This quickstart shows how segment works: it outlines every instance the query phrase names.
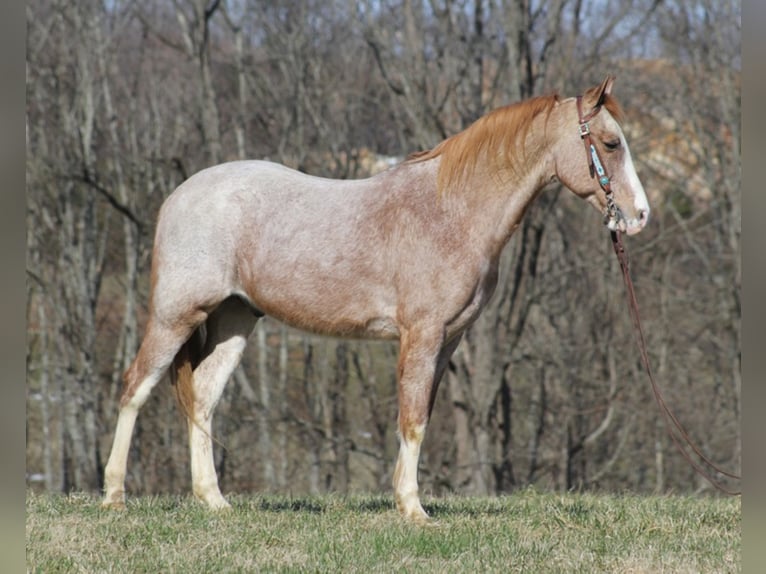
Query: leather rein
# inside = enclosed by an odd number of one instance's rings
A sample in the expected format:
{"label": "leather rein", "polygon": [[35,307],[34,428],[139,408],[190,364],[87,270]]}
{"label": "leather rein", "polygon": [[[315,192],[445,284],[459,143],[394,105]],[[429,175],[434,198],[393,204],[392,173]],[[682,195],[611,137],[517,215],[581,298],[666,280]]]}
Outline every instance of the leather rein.
{"label": "leather rein", "polygon": [[[717,473],[733,479],[740,480],[740,476],[723,470],[702,453],[699,447],[694,443],[685,429],[667,405],[652,372],[645,340],[641,324],[637,299],[630,273],[628,255],[625,249],[620,230],[610,230],[612,245],[620,265],[628,297],[628,306],[633,323],[637,342],[644,367],[650,381],[655,399],[665,420],[668,433],[677,448],[694,470],[720,491],[730,495],[740,495],[741,491],[730,490],[717,480],[699,463],[695,461],[683,445],[682,441],[707,465]],[[609,176],[596,147],[592,141],[588,122],[600,111],[601,107],[599,104],[584,117],[582,111],[582,96],[576,96],[579,126],[579,133],[585,145],[591,176],[598,178],[599,184],[606,196],[606,204],[605,223],[618,220],[623,216],[615,202]]]}

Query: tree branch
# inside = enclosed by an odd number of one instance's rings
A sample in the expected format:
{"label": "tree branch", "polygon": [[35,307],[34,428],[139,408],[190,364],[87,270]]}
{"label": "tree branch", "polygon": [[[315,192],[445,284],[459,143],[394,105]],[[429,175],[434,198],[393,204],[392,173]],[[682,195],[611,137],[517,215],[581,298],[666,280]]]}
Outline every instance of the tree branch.
{"label": "tree branch", "polygon": [[130,208],[122,203],[106,188],[99,184],[85,169],[82,175],[73,175],[63,176],[67,179],[83,183],[104,197],[111,206],[122,215],[132,222],[137,228],[140,234],[146,226],[133,212]]}

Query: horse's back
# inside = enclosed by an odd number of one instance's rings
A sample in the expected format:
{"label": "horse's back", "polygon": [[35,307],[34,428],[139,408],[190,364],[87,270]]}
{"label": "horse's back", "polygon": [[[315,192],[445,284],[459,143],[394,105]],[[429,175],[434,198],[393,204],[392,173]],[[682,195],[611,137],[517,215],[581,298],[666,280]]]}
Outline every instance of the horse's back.
{"label": "horse's back", "polygon": [[196,200],[204,200],[208,198],[220,201],[233,194],[244,194],[254,197],[270,195],[323,194],[326,199],[340,189],[346,192],[360,186],[367,180],[337,180],[310,175],[277,163],[263,160],[239,160],[216,165],[201,170],[182,183],[171,195],[166,202],[171,200],[174,196],[183,196],[192,197]]}

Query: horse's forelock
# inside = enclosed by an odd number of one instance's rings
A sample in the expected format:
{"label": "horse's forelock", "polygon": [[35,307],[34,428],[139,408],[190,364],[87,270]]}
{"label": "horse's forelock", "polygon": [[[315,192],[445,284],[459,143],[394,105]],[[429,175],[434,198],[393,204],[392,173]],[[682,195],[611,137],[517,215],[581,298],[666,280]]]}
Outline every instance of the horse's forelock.
{"label": "horse's forelock", "polygon": [[614,97],[610,95],[606,95],[604,101],[603,105],[612,116],[618,123],[622,123],[624,116],[623,110],[618,102]]}

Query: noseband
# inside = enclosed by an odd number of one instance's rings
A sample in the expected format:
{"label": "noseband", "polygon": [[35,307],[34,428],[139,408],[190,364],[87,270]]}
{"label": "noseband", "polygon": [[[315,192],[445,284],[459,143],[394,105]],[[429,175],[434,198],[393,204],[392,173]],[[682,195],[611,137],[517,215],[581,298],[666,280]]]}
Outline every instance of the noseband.
{"label": "noseband", "polygon": [[623,218],[621,213],[614,200],[614,196],[611,187],[610,178],[606,171],[597,149],[593,143],[591,138],[591,134],[588,122],[601,110],[601,105],[597,106],[583,117],[582,108],[582,96],[577,96],[576,100],[578,113],[579,131],[580,136],[585,146],[591,177],[597,177],[599,185],[605,193],[607,209],[604,218],[604,223],[607,224],[612,221],[617,222]]}

